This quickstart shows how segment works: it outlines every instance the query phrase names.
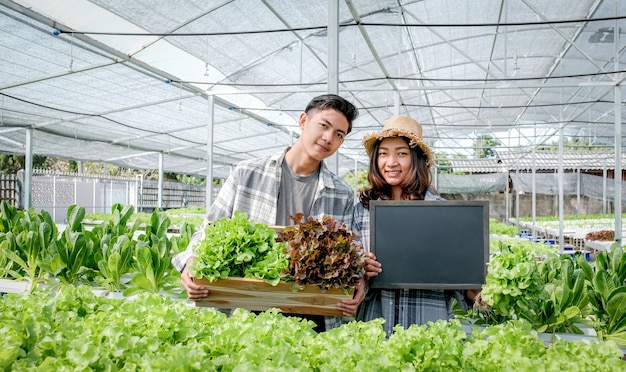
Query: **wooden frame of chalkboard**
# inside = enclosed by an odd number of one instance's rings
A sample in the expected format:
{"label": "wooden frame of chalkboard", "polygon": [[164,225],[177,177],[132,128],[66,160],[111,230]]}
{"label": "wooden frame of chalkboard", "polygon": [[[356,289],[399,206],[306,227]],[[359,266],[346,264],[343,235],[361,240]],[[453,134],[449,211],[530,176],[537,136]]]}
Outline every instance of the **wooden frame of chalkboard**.
{"label": "wooden frame of chalkboard", "polygon": [[375,288],[444,289],[474,289],[481,288],[485,281],[489,256],[489,201],[429,201],[407,200],[403,201],[373,200],[370,203],[370,248],[382,265],[383,272],[371,280],[371,286]]}

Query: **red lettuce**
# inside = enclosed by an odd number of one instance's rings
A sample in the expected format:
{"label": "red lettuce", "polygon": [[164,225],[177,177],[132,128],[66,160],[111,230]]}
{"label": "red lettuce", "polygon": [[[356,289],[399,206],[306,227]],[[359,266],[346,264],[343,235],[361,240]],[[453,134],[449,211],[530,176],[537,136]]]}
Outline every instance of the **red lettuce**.
{"label": "red lettuce", "polygon": [[295,216],[289,216],[296,223],[285,228],[278,234],[277,241],[288,242],[285,251],[290,261],[286,275],[292,278],[297,286],[316,285],[323,289],[340,288],[348,289],[356,287],[360,278],[364,272],[364,251],[362,245],[355,243],[353,233],[347,230],[345,225],[330,216],[324,216],[321,221],[310,217],[305,221],[303,213],[299,213]]}

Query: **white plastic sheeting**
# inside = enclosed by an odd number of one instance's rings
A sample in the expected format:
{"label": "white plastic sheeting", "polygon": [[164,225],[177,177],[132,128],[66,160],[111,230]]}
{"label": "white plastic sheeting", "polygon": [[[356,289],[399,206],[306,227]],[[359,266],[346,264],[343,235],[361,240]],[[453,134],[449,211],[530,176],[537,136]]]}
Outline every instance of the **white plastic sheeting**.
{"label": "white plastic sheeting", "polygon": [[[328,0],[293,1],[289,0],[134,0],[0,0],[0,152],[25,153],[25,128],[33,129],[33,153],[82,160],[103,161],[127,167],[157,169],[161,153],[164,171],[201,175],[207,175],[208,95],[215,96],[213,143],[213,176],[225,178],[234,164],[243,159],[265,156],[291,144],[299,133],[295,119],[311,97],[328,91]],[[485,133],[507,139],[505,144],[522,150],[553,139],[562,127],[564,135],[581,137],[596,145],[622,146],[623,138],[613,138],[625,115],[619,108],[625,65],[626,2],[614,0],[413,0],[339,1],[339,94],[353,101],[362,113],[339,152],[339,174],[368,164],[360,141],[365,134],[379,129],[393,113],[408,114],[423,123],[425,140],[438,152],[467,152],[467,142]]]}

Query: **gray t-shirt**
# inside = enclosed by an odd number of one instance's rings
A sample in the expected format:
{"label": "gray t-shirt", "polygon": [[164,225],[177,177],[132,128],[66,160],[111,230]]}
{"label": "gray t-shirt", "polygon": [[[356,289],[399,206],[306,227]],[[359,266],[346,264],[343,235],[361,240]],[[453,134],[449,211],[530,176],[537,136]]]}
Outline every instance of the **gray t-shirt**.
{"label": "gray t-shirt", "polygon": [[306,219],[310,216],[312,206],[319,178],[319,167],[312,173],[306,176],[301,176],[295,173],[288,165],[286,161],[282,161],[282,173],[277,201],[277,214],[276,223],[283,226],[292,225],[294,221],[289,218],[290,215],[294,216],[298,213],[303,213]]}

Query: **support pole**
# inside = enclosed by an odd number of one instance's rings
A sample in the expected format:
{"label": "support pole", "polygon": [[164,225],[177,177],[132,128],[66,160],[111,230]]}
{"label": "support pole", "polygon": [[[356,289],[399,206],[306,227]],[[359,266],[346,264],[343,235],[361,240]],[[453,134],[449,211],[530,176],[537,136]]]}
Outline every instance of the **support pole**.
{"label": "support pole", "polygon": [[159,151],[158,158],[158,170],[159,174],[158,181],[157,205],[158,208],[161,209],[163,208],[163,179],[164,175],[163,168],[163,153]]}
{"label": "support pole", "polygon": [[531,196],[532,200],[531,204],[532,214],[532,218],[533,222],[532,226],[533,240],[537,240],[537,234],[535,231],[537,223],[537,196],[536,185],[537,179],[536,181],[535,175],[537,172],[537,155],[535,152],[535,146],[533,146],[533,167],[531,175],[532,183],[532,194]]}
{"label": "support pole", "polygon": [[521,184],[519,176],[519,165],[516,165],[516,173],[517,185],[514,185],[515,197],[515,213],[516,225],[519,229],[520,225],[519,221],[520,213],[520,191],[519,189]]}
{"label": "support pole", "polygon": [[603,182],[602,203],[602,214],[607,214],[607,165],[607,161],[605,157],[603,167]]}
{"label": "support pole", "polygon": [[615,241],[621,245],[622,237],[622,165],[621,161],[622,157],[622,146],[621,142],[622,132],[622,126],[621,119],[622,115],[621,92],[621,85],[616,85],[614,89],[615,99],[615,150],[614,186],[615,200],[614,205],[615,227]]}
{"label": "support pole", "polygon": [[[614,112],[615,124],[614,136],[615,142],[615,159],[614,178],[615,208],[614,212],[615,220],[615,240],[621,247],[622,237],[622,147],[622,102],[621,85],[617,84],[614,88],[614,104],[615,108]],[[619,71],[620,65],[620,23],[616,18],[615,22],[614,35],[614,71]],[[619,15],[620,9],[620,0],[615,0],[615,13]],[[614,78],[618,80],[621,74],[616,74]]]}
{"label": "support pole", "polygon": [[213,138],[214,112],[214,96],[210,95],[207,98],[207,157],[206,166],[207,164],[206,173],[206,190],[205,201],[207,214],[212,203],[213,185]]}
{"label": "support pole", "polygon": [[24,181],[24,185],[23,189],[24,191],[23,202],[24,210],[30,209],[32,205],[32,162],[33,158],[32,151],[32,142],[33,128],[27,128],[25,133],[26,135],[25,142],[25,164]]}
{"label": "support pole", "polygon": [[581,172],[579,167],[576,171],[577,177],[576,193],[577,195],[577,215],[581,215]]}
{"label": "support pole", "polygon": [[[329,94],[338,94],[338,79],[339,49],[339,0],[328,0],[328,28],[327,32],[328,48],[328,59],[327,63],[328,69],[328,85],[327,90]],[[327,158],[326,163],[335,174],[339,174],[339,155],[337,150],[334,154]]]}
{"label": "support pole", "polygon": [[559,135],[558,158],[559,159],[558,166],[558,202],[559,224],[559,246],[562,251],[564,247],[564,188],[563,184],[564,180],[563,151],[564,141],[564,133],[563,124],[561,123],[559,130]]}
{"label": "support pole", "polygon": [[505,191],[505,218],[504,220],[505,224],[508,224],[510,219],[510,191],[509,185],[510,173],[509,169],[507,169],[505,175],[506,173],[506,177],[505,182],[506,182]]}

